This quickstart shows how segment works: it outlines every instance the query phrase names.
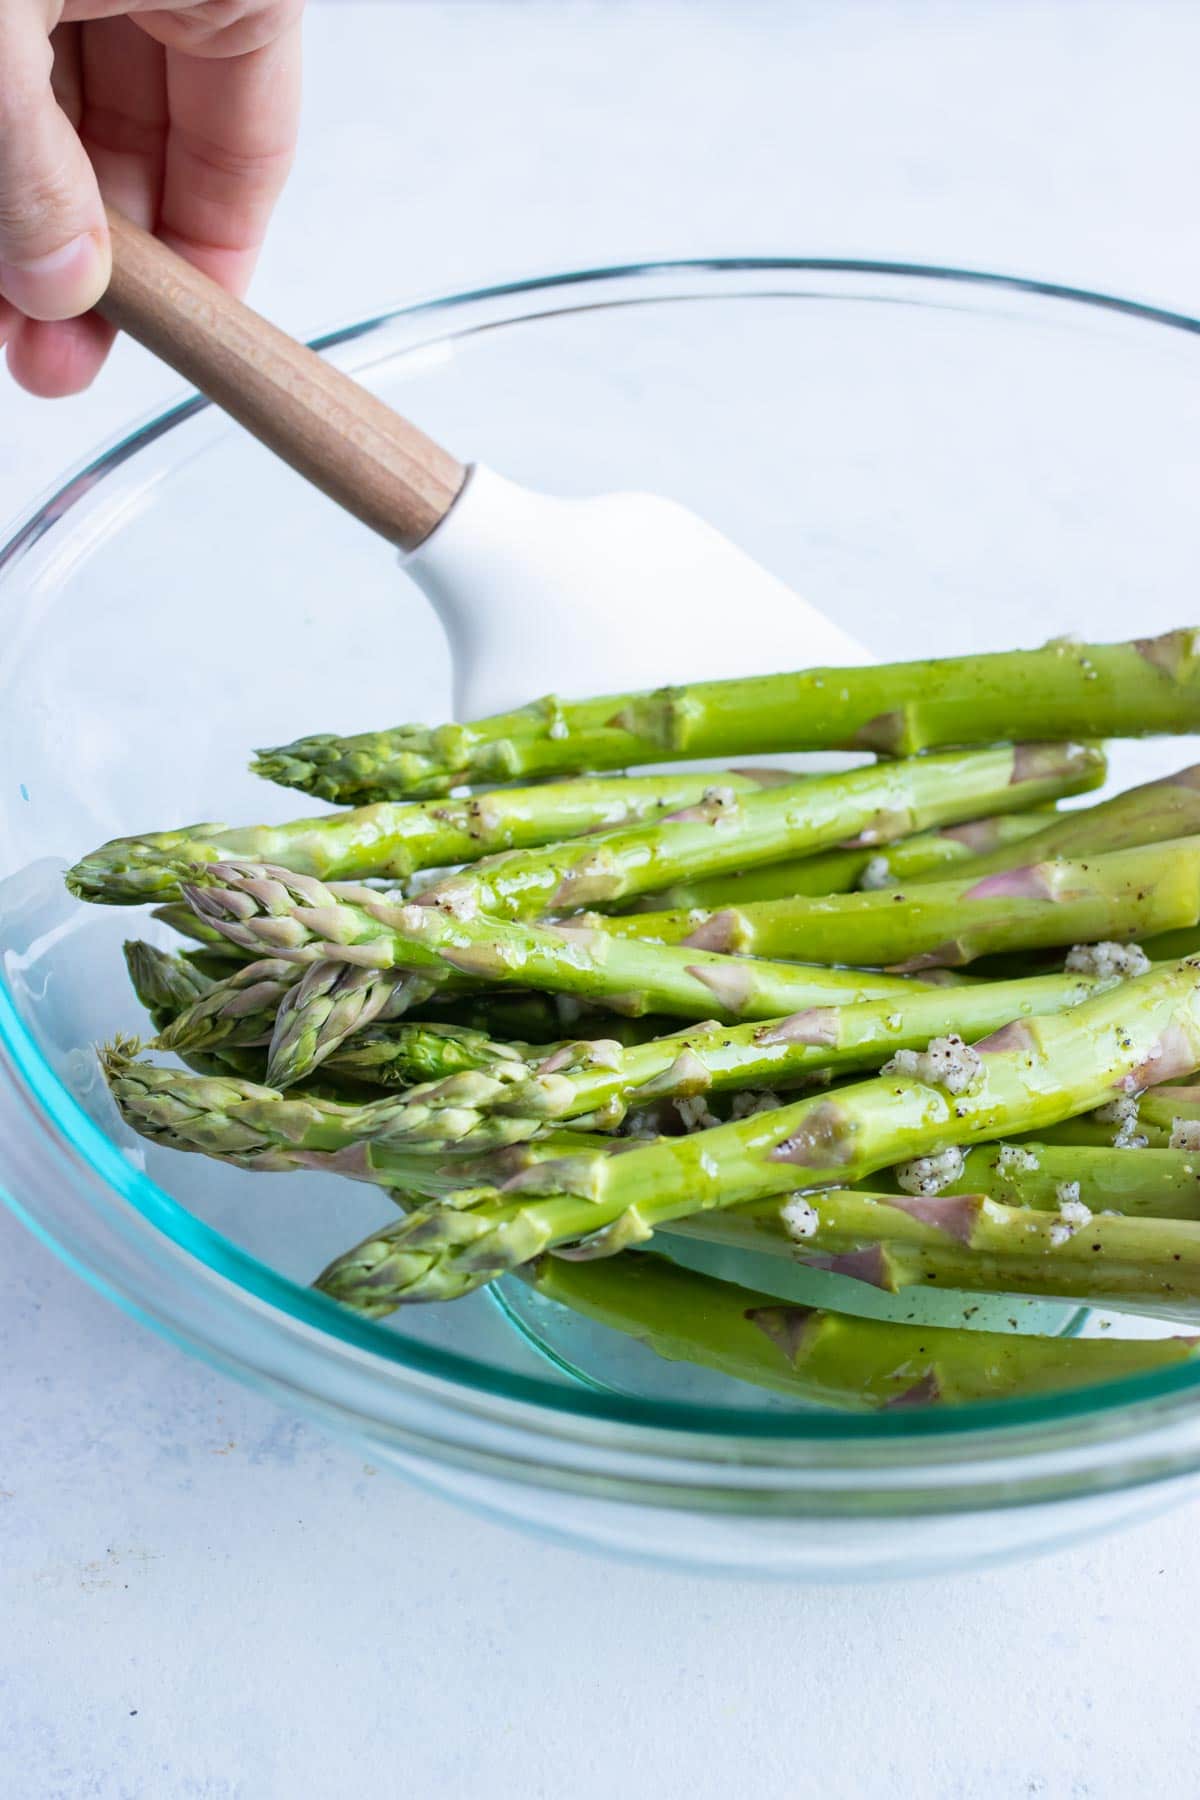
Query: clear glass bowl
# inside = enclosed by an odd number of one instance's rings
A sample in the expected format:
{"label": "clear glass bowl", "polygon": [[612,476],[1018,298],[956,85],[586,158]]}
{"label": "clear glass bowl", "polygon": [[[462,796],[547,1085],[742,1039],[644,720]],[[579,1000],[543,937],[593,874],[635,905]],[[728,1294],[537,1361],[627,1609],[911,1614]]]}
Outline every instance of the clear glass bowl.
{"label": "clear glass bowl", "polygon": [[[0,956],[0,1171],[12,1207],[97,1286],[184,1344],[356,1439],[365,1453],[476,1506],[579,1541],[692,1565],[826,1578],[939,1568],[1048,1545],[1167,1503],[1200,1467],[1200,1371],[1188,1368],[1050,1399],[862,1418],[798,1409],[683,1368],[552,1312],[482,1296],[375,1325],[358,1320],[304,1286],[318,1267],[382,1216],[374,1191],[316,1175],[272,1180],[146,1146],[115,1119],[90,1046],[144,1020],[123,978],[121,938],[165,933],[135,911],[79,907],[61,886],[63,864],[110,835],[216,816],[238,821],[294,815],[297,799],[248,775],[247,750],[318,728],[346,730],[448,712],[448,664],[436,623],[387,550],[210,409],[192,402],[143,428],[84,469],[21,526],[0,555]],[[460,296],[374,319],[326,340],[328,354],[452,446],[539,487],[582,493],[639,485],[683,499],[889,658],[1036,642],[1066,630],[1111,638],[1188,622],[1199,541],[1200,350],[1197,321],[1094,295],[954,271],[780,258],[577,273]],[[1187,747],[1163,742],[1117,751],[1120,784],[1187,761]],[[1068,1315],[1041,1307],[1019,1321],[1059,1330]]]}

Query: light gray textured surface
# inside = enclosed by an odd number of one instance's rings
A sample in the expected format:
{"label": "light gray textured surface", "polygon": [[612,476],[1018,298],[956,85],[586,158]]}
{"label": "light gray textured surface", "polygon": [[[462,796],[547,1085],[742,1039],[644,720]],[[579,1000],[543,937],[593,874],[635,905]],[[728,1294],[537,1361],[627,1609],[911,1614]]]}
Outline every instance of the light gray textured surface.
{"label": "light gray textured surface", "polygon": [[[0,1617],[0,1800],[317,1800],[344,1793],[529,1796],[821,1795],[829,1800],[1008,1800],[1008,1796],[1192,1796],[1200,1732],[1195,1690],[1196,1506],[1110,1541],[1027,1566],[927,1585],[856,1591],[744,1587],[610,1565],[518,1537],[402,1486],[123,1319],[0,1215]],[[787,250],[943,260],[1036,273],[1200,308],[1194,97],[1200,17],[1192,6],[760,4],[356,4],[333,0],[311,16],[307,119],[301,159],[255,291],[259,304],[294,329],[311,330],[390,300],[492,276],[653,254]],[[0,383],[0,515],[14,512],[96,441],[173,390],[173,381],[125,348],[93,395],[40,406]]]}

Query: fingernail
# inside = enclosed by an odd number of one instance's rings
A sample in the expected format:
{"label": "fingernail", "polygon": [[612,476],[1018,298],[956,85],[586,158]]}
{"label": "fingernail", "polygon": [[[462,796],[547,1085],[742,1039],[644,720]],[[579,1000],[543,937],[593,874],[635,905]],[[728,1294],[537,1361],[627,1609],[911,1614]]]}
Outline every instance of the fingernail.
{"label": "fingernail", "polygon": [[0,261],[0,293],[28,317],[44,320],[66,319],[88,311],[101,296],[109,278],[110,264],[106,247],[91,233],[83,233],[57,250],[25,262]]}

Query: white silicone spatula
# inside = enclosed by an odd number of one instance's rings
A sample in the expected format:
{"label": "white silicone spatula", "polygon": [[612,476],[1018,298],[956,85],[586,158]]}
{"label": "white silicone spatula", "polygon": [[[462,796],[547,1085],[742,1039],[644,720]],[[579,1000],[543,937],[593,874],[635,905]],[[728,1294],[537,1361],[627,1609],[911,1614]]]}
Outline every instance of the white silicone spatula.
{"label": "white silicone spatula", "polygon": [[98,310],[166,362],[319,488],[402,550],[403,567],[434,605],[448,635],[455,672],[455,705],[459,718],[485,717],[551,690],[568,697],[817,664],[860,663],[868,659],[854,640],[717,532],[675,502],[638,492],[569,500],[529,491],[479,464],[465,465],[347,376],[233,298],[151,236],[110,211],[114,275]]}

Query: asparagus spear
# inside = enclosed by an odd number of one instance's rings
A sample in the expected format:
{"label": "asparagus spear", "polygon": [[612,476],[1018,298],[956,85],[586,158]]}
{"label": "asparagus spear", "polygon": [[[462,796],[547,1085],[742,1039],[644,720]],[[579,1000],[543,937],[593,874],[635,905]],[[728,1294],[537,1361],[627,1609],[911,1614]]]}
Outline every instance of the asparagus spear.
{"label": "asparagus spear", "polygon": [[474,907],[496,916],[525,917],[617,902],[680,879],[741,869],[852,840],[861,845],[878,845],[926,828],[971,819],[983,810],[1014,811],[1099,785],[1106,769],[1102,750],[1087,744],[1020,744],[874,765],[739,796],[715,786],[705,802],[658,819],[589,838],[585,844],[554,845],[496,856],[432,885],[419,896],[423,903]]}
{"label": "asparagus spear", "polygon": [[1011,950],[1129,938],[1200,924],[1200,836],[1072,861],[1037,862],[996,875],[922,884],[909,889],[756,902],[711,912],[698,909],[606,919],[593,914],[590,923],[616,936],[768,957],[802,957],[811,962],[886,966],[904,974],[936,966],[959,966],[985,955]]}
{"label": "asparagus spear", "polygon": [[411,1009],[409,1015],[437,1023],[464,1026],[507,1041],[522,1041],[550,1046],[566,1038],[603,1037],[629,1045],[652,1041],[676,1028],[676,1020],[653,1014],[625,1017],[585,1005],[571,995],[513,991],[492,992],[474,987],[468,994],[443,1000],[440,993],[428,1003]]}
{"label": "asparagus spear", "polygon": [[966,863],[974,870],[976,858],[997,846],[1015,845],[1040,832],[1055,815],[1052,810],[1040,809],[1025,813],[1003,814],[916,834],[889,844],[882,853],[869,847],[838,849],[677,884],[658,892],[639,896],[631,908],[635,912],[723,906],[803,895],[816,896],[891,885],[928,874],[933,880],[952,876],[958,865]]}
{"label": "asparagus spear", "polygon": [[[308,964],[267,957],[238,967],[160,1029],[157,1047],[188,1057],[213,1049],[222,1053],[236,1046],[284,1046],[275,1052],[278,1065],[289,1069],[287,1086],[319,1062],[329,1062],[331,1074],[363,1080],[369,1067],[389,1070],[392,1080],[411,1079],[406,1037],[391,1036],[389,1053],[377,1042],[371,1057],[338,1056],[347,1038],[379,1023],[387,1033],[416,1004],[452,984],[430,982],[425,976],[394,970],[385,973],[327,961]],[[238,1065],[254,1077],[271,1073],[264,1058],[261,1066]],[[449,1062],[447,1070],[474,1065],[469,1062]]]}
{"label": "asparagus spear", "polygon": [[159,1032],[157,1047],[182,1054],[235,1046],[262,1046],[269,1043],[277,1012],[288,990],[296,985],[303,971],[298,964],[284,959],[266,957],[236,966],[222,981],[205,983],[191,1003],[153,1018]]}
{"label": "asparagus spear", "polygon": [[[398,1020],[433,1011],[429,1023],[446,1030],[460,1024],[494,1042],[524,1033],[541,1042],[547,1054],[569,1024],[591,1019],[598,1033],[630,1043],[646,1041],[671,1029],[674,1021],[654,1015],[623,1019],[610,1012],[593,1014],[570,994],[486,994],[474,999],[454,997],[479,989],[468,977],[433,971],[418,974],[400,969],[373,971],[327,960],[296,968],[303,974],[265,1028],[271,1051],[265,1073],[273,1085],[287,1088],[322,1064],[340,1079],[364,1079],[386,1085],[418,1078],[405,1051],[393,1052]],[[215,993],[207,1007],[198,1007],[177,1022],[169,1047],[221,1038],[229,1028],[215,1008]],[[364,1041],[372,1034],[371,1018],[380,1029],[374,1046]],[[254,1022],[240,1022],[247,1033]]]}
{"label": "asparagus spear", "polygon": [[[217,986],[194,974],[177,978],[188,966],[145,943],[125,946],[136,988],[159,1031],[157,1047],[187,1056],[203,1050],[269,1044],[279,1004],[299,972],[298,965],[271,959],[246,966]],[[373,1026],[358,1032],[353,1043],[333,1055],[326,1064],[327,1072],[368,1085],[393,1086],[442,1080],[465,1071],[516,1062],[523,1070],[531,1047],[499,1042],[480,1031],[447,1024],[400,1021]],[[143,969],[147,961],[163,985],[152,991]]]}
{"label": "asparagus spear", "polygon": [[1200,954],[1200,931],[1193,927],[1155,935],[1145,940],[1142,947],[1151,960],[1180,960],[1186,957]]}
{"label": "asparagus spear", "polygon": [[[677,910],[693,907],[718,907],[750,901],[845,892],[857,887],[872,889],[952,878],[955,863],[966,862],[965,873],[975,880],[1034,862],[1090,856],[1200,834],[1200,765],[1195,765],[1080,810],[1004,815],[903,840],[868,859],[865,852],[837,851],[749,872],[745,877],[719,877],[670,890],[653,905],[654,896],[644,897],[636,910]],[[1200,949],[1193,932],[1190,942],[1165,942],[1153,952],[1156,960],[1178,958]]]}
{"label": "asparagus spear", "polygon": [[[896,1050],[923,1047],[938,1033],[952,1031],[972,1040],[1013,1020],[1078,1005],[1113,982],[1063,974],[1024,981],[942,991],[916,989],[904,998],[813,1008],[764,1025],[700,1026],[642,1046],[626,1047],[602,1039],[560,1044],[535,1064],[508,1063],[492,1072],[490,1084],[474,1073],[461,1080],[455,1077],[411,1089],[404,1103],[413,1128],[426,1143],[435,1140],[437,1118],[443,1112],[458,1130],[466,1117],[494,1111],[525,1120],[531,1136],[549,1120],[577,1120],[608,1131],[620,1123],[630,1106],[712,1092],[789,1086],[819,1070],[876,1067]],[[392,1135],[403,1133],[404,1116],[395,1114]]]}
{"label": "asparagus spear", "polygon": [[[459,916],[434,906],[397,905],[369,889],[325,884],[281,870],[253,865],[209,865],[185,889],[189,902],[234,943],[297,960],[348,964],[354,970],[378,971],[385,984],[397,966],[437,980],[447,971],[599,999],[628,1013],[650,1010],[684,1017],[775,1018],[803,1007],[912,993],[906,978],[754,961],[616,939],[599,932]],[[268,1077],[276,1086],[300,1078],[342,1039],[325,1032],[325,974],[319,966],[308,978],[318,984],[312,1018],[300,989],[274,1035]]]}
{"label": "asparagus spear", "polygon": [[715,783],[736,793],[750,793],[787,779],[780,771],[766,770],[750,773],[679,773],[555,783],[468,798],[416,804],[382,803],[276,825],[233,827],[211,823],[110,840],[67,871],[66,885],[78,898],[115,904],[134,904],[177,893],[179,880],[191,864],[242,859],[278,863],[325,880],[408,877],[418,870],[472,862],[491,853],[571,838],[696,804]]}
{"label": "asparagus spear", "polygon": [[463,782],[472,785],[662,761],[785,751],[855,748],[899,756],[937,748],[1035,735],[1062,739],[1192,732],[1200,719],[1200,674],[1194,630],[1186,628],[1155,638],[1114,645],[1081,645],[1058,641],[1036,650],[862,668],[821,669],[574,702],[549,697],[513,712],[472,723],[429,728],[415,724],[343,738],[325,733],[259,753],[253,767],[269,779],[341,802],[438,795]]}
{"label": "asparagus spear", "polygon": [[[965,1151],[961,1172],[947,1181],[940,1191],[949,1194],[983,1193],[1000,1205],[1056,1212],[1062,1205],[1062,1189],[1078,1189],[1077,1197],[1094,1213],[1108,1212],[1200,1221],[1200,1155],[1169,1149],[1142,1150],[1135,1154],[1110,1147],[1082,1147],[1023,1140],[1020,1144],[984,1144]],[[894,1169],[870,1176],[868,1186],[874,1190],[903,1192]]]}
{"label": "asparagus spear", "polygon": [[[213,985],[210,979],[185,958],[171,955],[144,941],[127,941],[124,946],[125,962],[134,991],[157,1029],[165,1029],[181,1009],[201,1004]],[[212,1056],[198,1046],[183,1053],[190,1067],[203,1074],[227,1074],[233,1071],[252,1077],[261,1072],[255,1065],[261,1060],[231,1046],[224,1046]]]}
{"label": "asparagus spear", "polygon": [[777,1254],[894,1292],[910,1286],[934,1285],[974,1292],[1011,1292],[1116,1305],[1166,1316],[1200,1318],[1200,1221],[1138,1216],[1096,1216],[1076,1194],[1065,1199],[1058,1213],[1001,1205],[982,1192],[911,1197],[838,1188],[812,1194],[805,1199],[765,1201],[679,1222],[674,1230],[736,1248]]}
{"label": "asparagus spear", "polygon": [[149,1014],[157,1031],[163,1029],[181,1012],[187,1010],[210,990],[212,983],[190,963],[142,940],[128,940],[122,948],[130,981],[136,995]]}
{"label": "asparagus spear", "polygon": [[1048,1135],[1048,1142],[1084,1146],[1111,1146],[1141,1150],[1147,1147],[1179,1147],[1200,1150],[1200,1086],[1160,1085],[1136,1098],[1124,1097],[1108,1103],[1096,1113],[1065,1122]]}
{"label": "asparagus spear", "polygon": [[1010,1023],[968,1052],[957,1040],[936,1040],[923,1056],[907,1053],[913,1072],[888,1071],[869,1081],[681,1139],[659,1139],[637,1149],[592,1150],[527,1170],[500,1189],[463,1190],[441,1205],[418,1210],[335,1263],[321,1279],[326,1290],[343,1299],[365,1294],[374,1307],[457,1297],[555,1246],[584,1238],[584,1254],[604,1255],[642,1240],[679,1217],[792,1191],[850,1184],[899,1161],[941,1153],[957,1145],[1039,1129],[1155,1080],[1167,1080],[1200,1059],[1200,966],[1188,962],[1167,967],[1094,997],[1068,1012]]}
{"label": "asparagus spear", "polygon": [[393,1145],[388,1138],[389,1118],[398,1096],[356,1104],[309,1092],[288,1096],[254,1081],[228,1074],[202,1075],[137,1060],[138,1042],[120,1037],[101,1052],[102,1070],[124,1120],[142,1136],[171,1147],[257,1171],[325,1170],[372,1184],[431,1196],[512,1178],[539,1163],[603,1144],[605,1140],[574,1132],[549,1133],[535,1142],[507,1145],[503,1123],[470,1140],[461,1137],[451,1153],[430,1154],[409,1142]]}
{"label": "asparagus spear", "polygon": [[374,1086],[388,1088],[435,1082],[470,1072],[485,1072],[512,1064],[526,1071],[534,1047],[490,1038],[485,1032],[450,1025],[408,1020],[370,1027],[358,1033],[324,1064],[326,1072]]}
{"label": "asparagus spear", "polygon": [[538,1294],[641,1341],[663,1358],[689,1362],[801,1400],[859,1410],[1016,1397],[1093,1384],[1188,1361],[1197,1355],[1196,1339],[1060,1339],[888,1322],[782,1303],[772,1296],[685,1269],[656,1255],[627,1253],[602,1263],[577,1263],[545,1255],[521,1272]]}
{"label": "asparagus spear", "polygon": [[[1166,777],[1128,790],[1098,804],[1058,814],[1023,848],[1016,843],[998,844],[972,861],[969,872],[973,878],[993,875],[1029,862],[1043,862],[1055,858],[1076,858],[1190,837],[1200,832],[1200,765],[1193,765]],[[910,877],[898,873],[896,879],[928,880],[929,874],[919,871]]]}

